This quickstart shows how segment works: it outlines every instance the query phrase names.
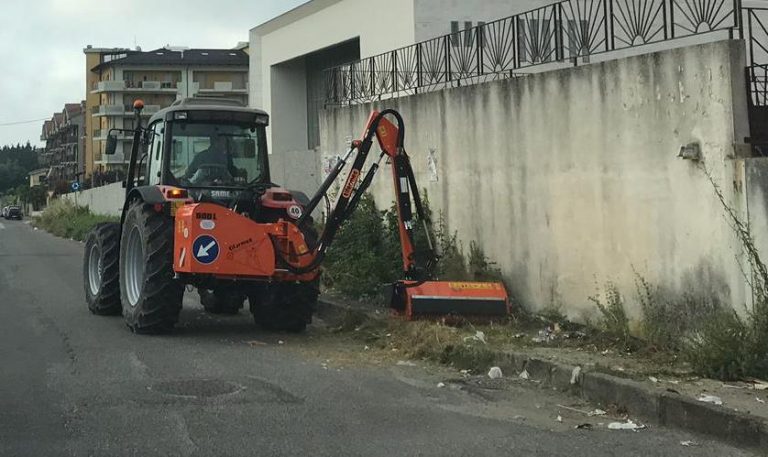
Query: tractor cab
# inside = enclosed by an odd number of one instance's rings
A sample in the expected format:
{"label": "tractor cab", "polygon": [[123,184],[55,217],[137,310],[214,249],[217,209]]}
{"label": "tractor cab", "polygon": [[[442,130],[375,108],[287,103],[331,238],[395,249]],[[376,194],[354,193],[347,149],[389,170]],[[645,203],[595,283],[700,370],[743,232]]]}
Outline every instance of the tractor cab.
{"label": "tractor cab", "polygon": [[[189,196],[195,201],[215,202],[224,206],[232,206],[243,192],[262,194],[273,186],[270,181],[266,137],[266,128],[270,119],[264,111],[244,107],[239,102],[216,98],[189,98],[178,101],[153,115],[134,143],[130,159],[126,189],[129,194],[132,189],[150,186],[168,186],[187,190]],[[115,154],[116,137],[109,135],[106,154]]]}

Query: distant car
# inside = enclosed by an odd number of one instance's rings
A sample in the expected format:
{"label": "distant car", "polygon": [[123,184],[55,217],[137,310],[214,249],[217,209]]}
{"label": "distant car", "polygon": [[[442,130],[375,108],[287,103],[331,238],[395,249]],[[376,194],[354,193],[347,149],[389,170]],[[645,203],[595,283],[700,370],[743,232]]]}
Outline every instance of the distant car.
{"label": "distant car", "polygon": [[6,219],[8,208],[7,206],[2,208],[2,212],[1,216]]}
{"label": "distant car", "polygon": [[13,219],[22,220],[23,217],[21,209],[19,206],[9,206],[6,213],[6,219]]}

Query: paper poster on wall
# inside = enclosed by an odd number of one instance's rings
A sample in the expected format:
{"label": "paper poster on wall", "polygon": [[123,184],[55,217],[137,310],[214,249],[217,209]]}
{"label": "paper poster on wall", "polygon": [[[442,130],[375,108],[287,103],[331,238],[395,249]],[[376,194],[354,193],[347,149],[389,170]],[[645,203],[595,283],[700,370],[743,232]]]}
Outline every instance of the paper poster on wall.
{"label": "paper poster on wall", "polygon": [[438,169],[436,153],[436,148],[430,148],[427,154],[427,166],[429,177],[430,182],[438,182],[439,177],[438,174]]}

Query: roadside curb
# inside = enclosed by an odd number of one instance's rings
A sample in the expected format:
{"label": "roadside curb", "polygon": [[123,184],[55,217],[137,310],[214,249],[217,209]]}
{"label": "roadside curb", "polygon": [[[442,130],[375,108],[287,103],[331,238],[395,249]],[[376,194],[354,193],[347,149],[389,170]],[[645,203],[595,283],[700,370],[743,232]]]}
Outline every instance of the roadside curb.
{"label": "roadside curb", "polygon": [[[579,366],[562,364],[533,357],[519,352],[501,353],[497,356],[497,364],[501,369],[516,373],[527,371],[530,380],[538,381],[544,386],[568,393],[602,407],[610,406],[625,410],[632,415],[656,425],[668,426],[712,437],[742,447],[759,449],[765,451],[768,447],[768,422],[756,416],[701,402],[671,391],[652,388],[639,382],[598,372],[590,372]],[[573,376],[578,367],[579,374]]]}
{"label": "roadside curb", "polygon": [[[765,451],[768,447],[768,422],[756,416],[701,402],[670,390],[650,387],[633,380],[590,370],[582,366],[563,364],[531,356],[522,352],[496,352],[495,362],[504,372],[515,373],[527,372],[529,380],[539,382],[541,386],[564,392],[604,408],[611,407],[623,410],[635,417],[651,424],[671,427],[711,437],[740,447]],[[321,295],[318,301],[320,309],[372,311],[370,307],[355,306],[335,298]]]}

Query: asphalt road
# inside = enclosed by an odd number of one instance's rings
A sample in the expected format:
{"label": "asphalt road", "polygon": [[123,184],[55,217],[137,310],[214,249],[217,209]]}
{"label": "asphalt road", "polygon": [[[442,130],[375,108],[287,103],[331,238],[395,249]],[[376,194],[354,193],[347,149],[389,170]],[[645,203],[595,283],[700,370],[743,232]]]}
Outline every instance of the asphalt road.
{"label": "asphalt road", "polygon": [[[323,355],[312,352],[312,334],[295,337],[266,333],[255,328],[245,313],[233,318],[207,317],[190,293],[177,331],[170,335],[154,337],[132,335],[119,317],[108,318],[92,316],[84,305],[81,276],[82,244],[55,238],[22,222],[0,221],[0,456],[178,456],[409,456],[657,456],[712,456],[749,455],[741,451],[680,432],[651,427],[639,432],[573,429],[578,417],[557,421],[554,405],[569,400],[552,393],[520,388],[484,391],[460,388],[454,382],[437,389],[436,382],[453,375],[434,368],[368,365],[362,362],[328,368]],[[696,448],[680,445],[688,439],[697,442]]]}

